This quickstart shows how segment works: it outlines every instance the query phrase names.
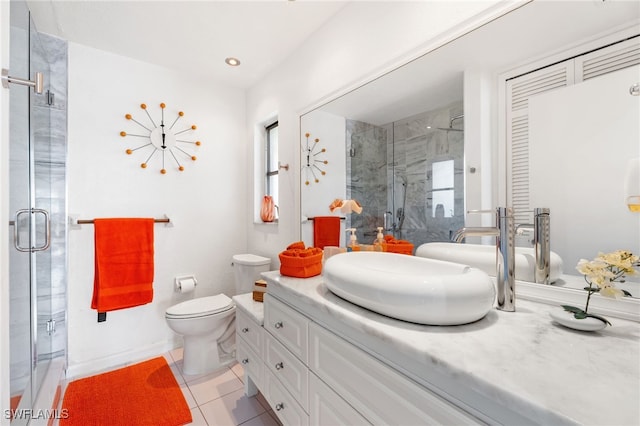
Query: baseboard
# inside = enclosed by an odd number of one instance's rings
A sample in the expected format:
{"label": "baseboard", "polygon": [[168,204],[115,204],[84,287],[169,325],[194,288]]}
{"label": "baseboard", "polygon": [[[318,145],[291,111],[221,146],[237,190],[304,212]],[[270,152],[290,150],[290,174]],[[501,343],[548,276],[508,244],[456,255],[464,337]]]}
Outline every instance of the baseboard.
{"label": "baseboard", "polygon": [[122,367],[157,356],[161,355],[171,350],[176,348],[176,341],[168,340],[154,344],[142,347],[129,351],[112,355],[106,357],[93,359],[82,363],[71,364],[71,359],[67,372],[67,380],[73,380],[79,378],[85,377]]}

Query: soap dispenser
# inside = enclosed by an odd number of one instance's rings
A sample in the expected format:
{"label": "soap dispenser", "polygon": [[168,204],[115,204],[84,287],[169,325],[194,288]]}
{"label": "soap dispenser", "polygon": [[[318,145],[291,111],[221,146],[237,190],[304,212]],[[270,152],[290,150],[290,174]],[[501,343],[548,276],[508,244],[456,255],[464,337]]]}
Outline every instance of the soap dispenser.
{"label": "soap dispenser", "polygon": [[350,239],[350,240],[347,246],[347,250],[348,252],[353,251],[359,251],[360,249],[359,245],[357,241],[356,230],[356,228],[350,228],[346,231],[351,232]]}
{"label": "soap dispenser", "polygon": [[384,238],[383,231],[383,227],[377,227],[378,232],[373,244],[373,250],[379,252],[385,252],[386,250],[386,242]]}

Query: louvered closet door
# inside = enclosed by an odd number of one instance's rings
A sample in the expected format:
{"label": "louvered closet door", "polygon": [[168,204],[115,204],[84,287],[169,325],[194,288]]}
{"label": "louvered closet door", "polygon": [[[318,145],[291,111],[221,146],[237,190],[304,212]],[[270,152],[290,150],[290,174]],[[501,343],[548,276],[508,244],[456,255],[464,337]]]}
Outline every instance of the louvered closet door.
{"label": "louvered closet door", "polygon": [[530,206],[529,199],[529,129],[528,104],[531,97],[573,84],[574,72],[573,68],[574,60],[569,60],[507,81],[507,177],[507,205],[512,206],[516,223],[531,223],[532,219],[531,211],[533,207],[545,207],[543,206]]}
{"label": "louvered closet door", "polygon": [[632,66],[640,64],[640,41],[638,36],[634,38],[593,52],[576,58],[576,83],[583,81],[626,68]]}
{"label": "louvered closet door", "polygon": [[530,179],[529,168],[529,99],[537,95],[578,83],[629,67],[640,64],[640,37],[636,37],[591,52],[511,79],[506,82],[507,106],[507,201],[508,205],[513,206],[516,223],[530,223],[532,219],[531,210],[535,207],[546,207],[544,206],[531,206],[529,200]]}

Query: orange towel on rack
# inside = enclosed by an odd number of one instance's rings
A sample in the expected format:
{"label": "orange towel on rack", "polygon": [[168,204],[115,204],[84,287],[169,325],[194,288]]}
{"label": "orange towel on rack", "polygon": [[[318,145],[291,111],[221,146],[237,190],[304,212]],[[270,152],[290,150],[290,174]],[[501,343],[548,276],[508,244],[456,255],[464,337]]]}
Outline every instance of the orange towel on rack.
{"label": "orange towel on rack", "polygon": [[326,246],[339,246],[340,240],[340,217],[336,216],[316,216],[314,219],[314,247],[322,249]]}
{"label": "orange towel on rack", "polygon": [[154,258],[154,240],[153,235],[154,218],[109,218],[109,219],[94,219],[95,235],[95,270],[93,295],[91,307],[99,312],[105,312],[142,305],[151,302],[153,298]]}

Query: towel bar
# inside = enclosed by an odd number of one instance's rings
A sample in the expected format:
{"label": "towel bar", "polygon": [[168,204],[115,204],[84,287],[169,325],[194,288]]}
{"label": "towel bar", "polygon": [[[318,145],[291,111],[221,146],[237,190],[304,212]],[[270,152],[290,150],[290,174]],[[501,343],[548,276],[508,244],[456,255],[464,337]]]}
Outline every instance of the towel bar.
{"label": "towel bar", "polygon": [[[93,219],[87,220],[82,219],[78,219],[76,223],[79,225],[84,224],[94,224],[94,220]],[[168,218],[157,218],[153,220],[156,223],[170,223],[170,219]]]}

